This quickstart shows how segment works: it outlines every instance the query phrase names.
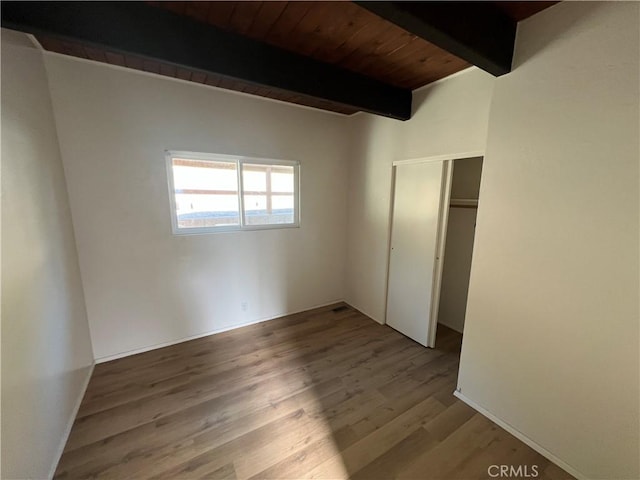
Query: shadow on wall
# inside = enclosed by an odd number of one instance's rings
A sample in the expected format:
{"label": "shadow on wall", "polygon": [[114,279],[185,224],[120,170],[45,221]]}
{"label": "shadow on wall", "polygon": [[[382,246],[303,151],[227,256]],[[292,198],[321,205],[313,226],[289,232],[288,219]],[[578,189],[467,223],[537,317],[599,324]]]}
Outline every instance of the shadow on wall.
{"label": "shadow on wall", "polygon": [[[603,2],[580,2],[581,11],[580,15],[559,15],[552,13],[554,9],[567,7],[562,3],[552,6],[533,16],[544,15],[548,18],[545,24],[547,35],[541,36],[529,37],[529,41],[525,44],[519,43],[514,55],[512,71],[531,60],[546,49],[550,45],[554,43],[568,31],[576,31],[574,28],[582,23],[592,23],[592,20],[586,21],[590,17],[599,17]],[[517,29],[525,28],[528,20],[521,21]]]}
{"label": "shadow on wall", "polygon": [[2,219],[6,227],[2,231],[2,326],[2,478],[45,478],[52,467],[93,359],[83,293],[79,273],[64,176],[61,163],[41,56],[25,35],[2,29]]}
{"label": "shadow on wall", "polygon": [[[411,118],[413,119],[422,109],[427,103],[429,97],[433,90],[433,85],[427,84],[426,88],[423,88],[419,91],[413,93]],[[404,129],[401,130],[404,131]]]}
{"label": "shadow on wall", "polygon": [[348,219],[349,239],[347,245],[348,275],[346,299],[353,305],[379,322],[384,322],[385,313],[388,240],[392,184],[392,161],[395,157],[399,143],[403,140],[400,136],[400,121],[363,114],[354,125],[356,132],[352,146],[349,168],[350,184],[348,195]]}

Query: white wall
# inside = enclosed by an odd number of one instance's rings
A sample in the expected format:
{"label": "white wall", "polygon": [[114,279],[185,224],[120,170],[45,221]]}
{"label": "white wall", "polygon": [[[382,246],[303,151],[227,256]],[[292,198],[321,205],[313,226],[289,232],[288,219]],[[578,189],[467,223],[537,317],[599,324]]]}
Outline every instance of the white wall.
{"label": "white wall", "polygon": [[481,191],[459,383],[463,395],[536,442],[586,479],[639,479],[639,241],[639,37],[640,4],[631,2],[562,2],[519,25],[513,73],[496,80]]}
{"label": "white wall", "polygon": [[40,54],[24,35],[2,29],[2,206],[2,426],[2,478],[47,478],[55,466],[90,370],[93,359],[65,183],[44,65]]}
{"label": "white wall", "polygon": [[[49,54],[46,59],[69,191],[94,350],[97,359],[113,356],[308,308],[342,299],[345,262],[347,119],[338,115],[301,108],[137,72]],[[246,155],[301,161],[301,228],[186,236],[172,236],[164,149]],[[247,312],[241,309],[242,302],[248,302]]]}
{"label": "white wall", "polygon": [[474,68],[441,82],[429,86],[414,94],[414,114],[411,120],[401,122],[367,114],[359,114],[352,118],[352,146],[349,166],[347,271],[346,278],[346,301],[379,322],[384,322],[385,314],[392,171],[392,162],[396,160],[484,150],[485,146],[489,108],[494,80],[492,76]]}
{"label": "white wall", "polygon": [[[448,214],[447,227],[438,316],[438,322],[462,333],[464,327],[469,281],[473,250],[477,208],[468,208],[450,207]],[[482,167],[482,158],[455,159],[453,173],[451,191],[451,199],[478,199]]]}
{"label": "white wall", "polygon": [[466,305],[472,258],[477,209],[469,208],[450,208],[448,222],[447,221],[446,247],[441,280],[441,285],[438,315],[438,322],[461,333],[463,332],[465,319]]}

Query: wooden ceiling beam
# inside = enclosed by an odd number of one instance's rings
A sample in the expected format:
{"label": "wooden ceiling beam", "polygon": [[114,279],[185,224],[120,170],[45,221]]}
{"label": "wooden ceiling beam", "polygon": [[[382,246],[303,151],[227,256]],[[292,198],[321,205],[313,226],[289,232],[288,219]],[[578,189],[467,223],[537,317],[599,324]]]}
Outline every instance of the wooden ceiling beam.
{"label": "wooden ceiling beam", "polygon": [[364,8],[411,33],[430,42],[468,62],[496,76],[509,73],[511,69],[517,23],[498,7],[490,2],[477,1],[457,2],[404,2],[382,1],[357,1],[356,3]]}
{"label": "wooden ceiling beam", "polygon": [[356,108],[360,110],[401,120],[410,119],[412,91],[383,83],[375,79],[281,49],[174,13],[138,2],[36,2],[2,1],[2,27],[38,35],[43,34],[127,54],[131,54],[170,64],[241,80],[266,87],[289,91]]}

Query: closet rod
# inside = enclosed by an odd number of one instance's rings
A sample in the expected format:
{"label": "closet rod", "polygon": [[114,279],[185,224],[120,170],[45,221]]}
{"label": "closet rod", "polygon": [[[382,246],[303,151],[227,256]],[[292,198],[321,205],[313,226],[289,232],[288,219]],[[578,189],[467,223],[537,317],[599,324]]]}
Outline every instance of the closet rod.
{"label": "closet rod", "polygon": [[454,204],[450,205],[450,208],[467,208],[476,209],[478,208],[477,205],[452,205]]}
{"label": "closet rod", "polygon": [[455,208],[477,208],[478,204],[478,200],[476,199],[471,199],[451,198],[450,201],[450,207]]}

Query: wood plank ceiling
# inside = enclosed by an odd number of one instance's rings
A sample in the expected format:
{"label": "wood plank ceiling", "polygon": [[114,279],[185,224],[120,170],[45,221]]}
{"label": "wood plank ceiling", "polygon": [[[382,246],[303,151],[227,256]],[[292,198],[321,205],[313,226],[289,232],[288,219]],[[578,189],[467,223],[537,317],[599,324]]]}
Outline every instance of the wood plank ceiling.
{"label": "wood plank ceiling", "polygon": [[[186,2],[162,1],[148,1],[148,5],[262,42],[287,51],[366,76],[392,86],[413,90],[471,66],[468,62],[380,17],[353,2],[272,1]],[[126,67],[245,93],[313,107],[349,115],[361,110],[357,107],[294,92],[265,86],[209,72],[180,67],[155,60],[43,34],[39,34],[35,37],[46,50],[63,54]],[[557,2],[491,2],[515,21],[519,21]]]}

